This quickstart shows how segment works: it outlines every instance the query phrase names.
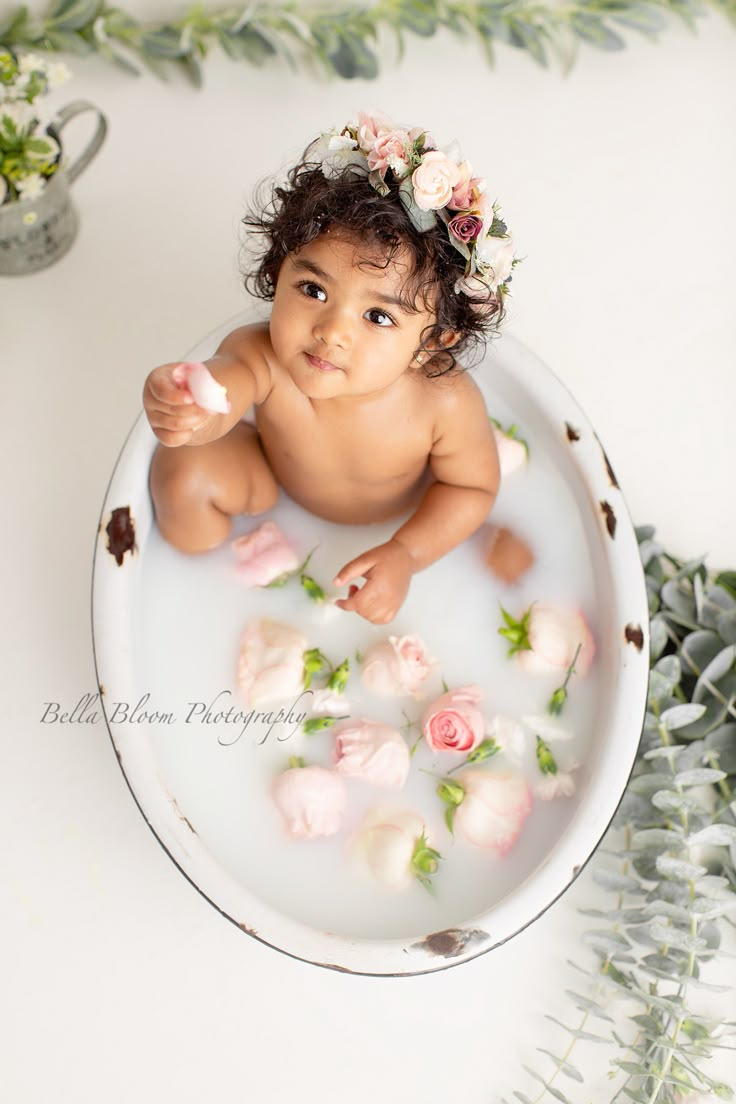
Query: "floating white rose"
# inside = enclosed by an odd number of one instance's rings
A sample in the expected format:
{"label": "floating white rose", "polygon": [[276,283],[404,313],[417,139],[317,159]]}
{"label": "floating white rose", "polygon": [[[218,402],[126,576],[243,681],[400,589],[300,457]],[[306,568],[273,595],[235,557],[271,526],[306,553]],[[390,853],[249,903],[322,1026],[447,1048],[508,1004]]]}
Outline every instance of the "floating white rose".
{"label": "floating white rose", "polygon": [[334,757],[336,769],[344,775],[358,778],[379,786],[402,788],[408,777],[411,759],[408,746],[399,732],[387,725],[362,719],[342,721],[333,730],[335,738]]}
{"label": "floating white rose", "polygon": [[251,586],[267,586],[296,569],[301,561],[296,551],[280,529],[273,521],[266,521],[255,529],[231,542],[231,546],[237,558],[239,575]]}
{"label": "floating white rose", "polygon": [[432,890],[431,877],[437,870],[441,855],[430,846],[427,827],[422,817],[413,811],[376,808],[367,813],[356,842],[356,851],[362,856],[375,880],[383,887],[392,890],[405,889],[415,878],[427,889]]}
{"label": "floating white rose", "polygon": [[419,697],[422,687],[432,670],[433,662],[429,657],[423,641],[415,634],[399,637],[391,635],[387,640],[376,643],[367,650],[362,661],[361,678],[364,684],[374,694],[386,697]]}
{"label": "floating white rose", "polygon": [[471,767],[452,778],[443,779],[436,791],[447,805],[446,821],[451,831],[458,832],[469,842],[477,846],[494,850],[500,855],[506,854],[517,840],[531,808],[531,796],[527,782],[521,774],[509,770],[497,772]]}
{"label": "floating white rose", "polygon": [[256,707],[269,702],[273,702],[300,695],[304,686],[305,669],[304,656],[308,648],[308,639],[292,627],[262,618],[246,627],[241,643],[237,673],[237,683],[250,705]]}
{"label": "floating white rose", "polygon": [[584,615],[579,609],[552,606],[534,602],[517,621],[501,607],[504,624],[498,631],[510,642],[509,656],[518,655],[519,666],[529,671],[547,672],[570,669],[574,662],[575,672],[581,676],[585,675],[589,669],[595,654],[595,642]]}

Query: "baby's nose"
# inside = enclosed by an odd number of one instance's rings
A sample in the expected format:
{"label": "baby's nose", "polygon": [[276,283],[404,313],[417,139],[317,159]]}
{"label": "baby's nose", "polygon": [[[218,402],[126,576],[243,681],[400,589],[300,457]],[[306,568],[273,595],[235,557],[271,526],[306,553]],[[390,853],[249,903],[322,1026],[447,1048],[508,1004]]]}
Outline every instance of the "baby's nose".
{"label": "baby's nose", "polygon": [[346,313],[337,309],[328,310],[322,310],[314,326],[315,337],[329,347],[347,348],[352,342],[352,326]]}

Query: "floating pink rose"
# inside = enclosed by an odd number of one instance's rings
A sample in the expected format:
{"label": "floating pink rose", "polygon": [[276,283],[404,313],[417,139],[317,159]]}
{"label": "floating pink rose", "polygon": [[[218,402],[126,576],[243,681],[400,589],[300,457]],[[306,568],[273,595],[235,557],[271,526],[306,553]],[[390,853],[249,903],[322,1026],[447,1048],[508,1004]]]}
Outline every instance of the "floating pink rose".
{"label": "floating pink rose", "polygon": [[295,570],[301,562],[294,548],[276,524],[272,521],[266,521],[257,528],[231,542],[231,547],[237,556],[239,573],[250,586],[266,586],[279,577]]}
{"label": "floating pink rose", "polygon": [[523,440],[510,434],[499,427],[494,426],[493,430],[499,461],[502,479],[525,465],[528,460],[528,448]]}
{"label": "floating pink rose", "polygon": [[401,130],[392,130],[378,135],[368,155],[368,166],[370,170],[378,171],[383,179],[388,168],[392,170],[397,179],[401,179],[409,173],[408,134]]}
{"label": "floating pink rose", "polygon": [[454,751],[464,753],[470,752],[482,742],[485,732],[485,720],[478,706],[484,695],[481,689],[474,685],[468,685],[458,689],[449,691],[438,698],[426,711],[422,720],[422,731],[427,742],[433,751]]}
{"label": "floating pink rose", "polygon": [[262,618],[246,627],[241,643],[237,673],[237,683],[250,705],[256,707],[268,702],[272,702],[298,696],[303,691],[304,669],[304,654],[308,647],[308,640],[304,635],[289,626]]}
{"label": "floating pink rose", "polygon": [[441,855],[429,846],[427,828],[421,816],[409,810],[391,810],[383,808],[376,808],[367,814],[357,839],[357,847],[375,880],[384,888],[395,890],[406,888],[415,878],[429,888],[431,875],[436,872]]}
{"label": "floating pink rose", "polygon": [[206,410],[215,413],[229,413],[231,408],[226,389],[216,381],[205,364],[197,362],[183,362],[175,367],[172,374],[174,379],[178,386],[189,391],[197,405]]}
{"label": "floating pink rose", "polygon": [[575,673],[582,678],[589,669],[595,654],[595,642],[584,615],[580,610],[557,607],[534,603],[530,609],[527,627],[528,647],[518,652],[518,661],[523,670],[545,672],[568,669],[572,663],[579,644],[580,650],[575,661]]}
{"label": "floating pink rose", "polygon": [[344,775],[359,778],[378,786],[401,788],[405,784],[410,768],[410,754],[406,742],[398,731],[386,725],[361,719],[344,721],[333,728],[335,737],[334,758],[336,769]]}
{"label": "floating pink rose", "polygon": [[482,229],[483,224],[481,219],[478,216],[470,214],[460,214],[453,217],[448,224],[448,228],[455,238],[466,244],[477,239]]}
{"label": "floating pink rose", "polygon": [[282,816],[287,832],[294,838],[310,838],[331,836],[337,833],[341,826],[347,803],[346,787],[342,778],[333,771],[317,765],[291,767],[277,776],[272,785],[272,797]]}
{"label": "floating pink rose", "polygon": [[423,210],[435,210],[446,206],[452,196],[453,190],[459,179],[458,166],[449,160],[445,154],[435,149],[424,154],[421,164],[415,169],[412,178],[414,197],[417,206]]}
{"label": "floating pink rose", "polygon": [[385,697],[419,697],[421,688],[431,671],[433,663],[428,656],[424,642],[415,634],[399,637],[391,635],[387,640],[379,642],[367,650],[362,663],[361,678],[365,686],[374,694]]}
{"label": "floating pink rose", "polygon": [[497,772],[476,768],[461,772],[452,780],[463,788],[464,794],[455,811],[453,828],[469,842],[477,846],[494,849],[500,856],[506,854],[516,841],[531,809],[532,802],[528,784],[522,775],[512,771]]}

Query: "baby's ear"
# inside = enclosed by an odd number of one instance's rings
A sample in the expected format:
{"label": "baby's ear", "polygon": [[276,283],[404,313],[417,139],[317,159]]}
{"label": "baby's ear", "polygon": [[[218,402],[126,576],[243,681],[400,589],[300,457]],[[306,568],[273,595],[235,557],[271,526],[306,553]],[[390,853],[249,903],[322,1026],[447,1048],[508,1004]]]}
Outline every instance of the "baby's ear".
{"label": "baby's ear", "polygon": [[438,337],[429,342],[427,348],[433,351],[437,352],[449,349],[457,343],[461,338],[461,334],[455,331],[450,330],[446,330]]}

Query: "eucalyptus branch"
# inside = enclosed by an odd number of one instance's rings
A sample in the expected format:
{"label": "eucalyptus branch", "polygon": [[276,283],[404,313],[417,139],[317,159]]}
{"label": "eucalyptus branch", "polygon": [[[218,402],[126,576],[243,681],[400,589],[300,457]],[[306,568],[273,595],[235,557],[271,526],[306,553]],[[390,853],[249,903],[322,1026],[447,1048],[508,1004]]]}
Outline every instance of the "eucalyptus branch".
{"label": "eucalyptus branch", "polygon": [[[536,0],[378,0],[369,6],[354,0],[340,6],[304,5],[293,0],[255,0],[251,4],[207,7],[199,3],[179,19],[139,21],[119,7],[108,6],[103,0],[54,0],[43,16],[35,16],[22,5],[0,13],[0,43],[13,49],[80,54],[95,53],[129,73],[138,73],[138,61],[163,78],[172,67],[182,70],[196,85],[202,84],[202,62],[216,46],[234,60],[258,66],[277,60],[293,68],[301,66],[345,79],[378,77],[383,31],[393,34],[401,58],[406,33],[426,39],[441,31],[476,37],[492,65],[497,43],[523,51],[539,65],[546,67],[552,54],[565,73],[573,66],[580,44],[608,51],[620,51],[627,44],[620,31],[636,31],[653,40],[678,17],[693,33],[704,8],[697,0],[571,0],[567,4],[541,3]],[[736,0],[709,0],[710,7],[736,23]]]}
{"label": "eucalyptus branch", "polygon": [[[715,1040],[723,1030],[730,1032],[736,1024],[717,1025],[697,1009],[697,989],[723,989],[701,981],[701,968],[719,954],[720,928],[736,916],[736,731],[733,722],[736,687],[736,573],[726,572],[712,580],[702,561],[682,562],[656,545],[652,528],[638,530],[650,604],[651,646],[648,707],[634,770],[611,831],[624,831],[624,848],[608,837],[589,866],[594,881],[616,894],[614,908],[581,910],[611,924],[582,935],[599,960],[596,973],[572,963],[595,982],[589,997],[569,996],[586,1013],[578,1029],[561,1026],[573,1036],[562,1058],[543,1051],[557,1064],[549,1079],[524,1066],[543,1087],[533,1102],[520,1091],[513,1094],[524,1104],[537,1104],[548,1096],[569,1104],[556,1079],[559,1073],[582,1079],[568,1058],[578,1040],[615,1042],[620,1052],[610,1064],[626,1077],[611,1100],[651,1104],[678,1104],[683,1093],[702,1092],[714,1099],[733,1099],[732,1089],[709,1076],[701,1066],[720,1045]],[[630,1018],[636,1029],[628,1043],[610,1026],[608,1040],[584,1031],[588,1016],[598,1014],[612,1025],[606,997],[634,999],[644,1011]],[[612,855],[624,861],[619,873],[602,866]]]}

